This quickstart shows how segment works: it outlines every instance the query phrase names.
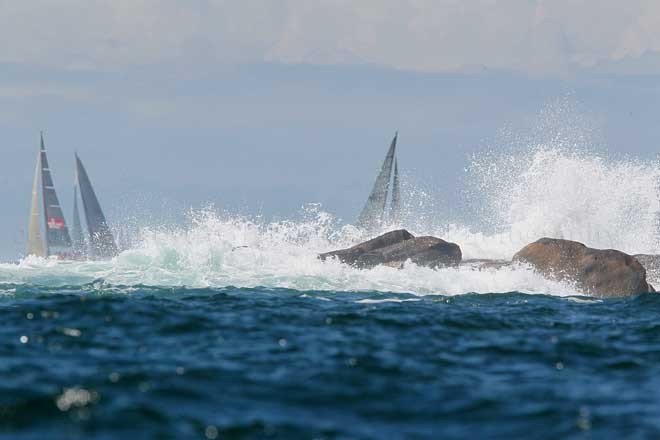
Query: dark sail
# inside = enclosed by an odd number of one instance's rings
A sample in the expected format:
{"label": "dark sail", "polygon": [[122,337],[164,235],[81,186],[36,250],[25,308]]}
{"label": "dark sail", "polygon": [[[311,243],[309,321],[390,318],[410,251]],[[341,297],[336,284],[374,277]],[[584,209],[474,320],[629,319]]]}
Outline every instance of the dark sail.
{"label": "dark sail", "polygon": [[94,191],[89,178],[81,161],[76,154],[76,166],[77,182],[80,190],[87,227],[89,234],[89,245],[91,256],[102,258],[107,258],[115,256],[118,252],[116,244],[112,233],[107,223],[99,202]]}
{"label": "dark sail", "polygon": [[41,134],[41,142],[40,157],[41,171],[42,193],[44,208],[44,213],[46,237],[46,255],[65,255],[70,252],[72,243],[54,186],[52,176],[50,171],[43,138]]}
{"label": "dark sail", "polygon": [[73,218],[72,231],[71,231],[73,246],[73,252],[75,256],[80,257],[84,256],[86,253],[85,248],[85,244],[79,212],[78,205],[78,185],[77,178],[74,187],[74,197]]}
{"label": "dark sail", "polygon": [[394,172],[392,184],[392,198],[391,203],[390,216],[389,221],[393,224],[398,224],[401,219],[401,208],[400,187],[398,169],[398,162],[395,158],[394,167]]}
{"label": "dark sail", "polygon": [[371,193],[358,219],[357,225],[362,228],[371,231],[375,230],[383,223],[384,219],[389,188],[398,135],[395,134],[380,172],[377,178]]}

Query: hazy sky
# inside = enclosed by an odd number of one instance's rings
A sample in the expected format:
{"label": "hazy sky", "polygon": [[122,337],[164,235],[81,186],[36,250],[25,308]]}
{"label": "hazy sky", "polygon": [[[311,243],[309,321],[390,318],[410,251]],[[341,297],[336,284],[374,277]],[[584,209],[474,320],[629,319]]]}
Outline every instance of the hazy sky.
{"label": "hazy sky", "polygon": [[568,99],[571,114],[595,131],[599,148],[646,158],[656,157],[660,141],[660,2],[597,0],[232,0],[149,1],[145,0],[0,0],[0,202],[0,258],[15,258],[23,250],[31,183],[39,131],[44,129],[56,185],[66,214],[70,215],[74,149],[80,153],[111,221],[119,222],[128,215],[175,220],[189,207],[211,202],[242,213],[293,216],[304,202],[318,202],[341,218],[351,220],[363,204],[395,129],[401,131],[399,163],[411,182],[431,189],[443,203],[456,204],[469,155],[490,146],[501,147],[501,130],[524,132],[553,103]]}
{"label": "hazy sky", "polygon": [[188,62],[202,66],[268,62],[285,63],[340,64],[370,63],[385,67],[432,72],[459,70],[472,66],[540,73],[556,73],[639,57],[645,53],[660,50],[660,3],[653,0],[514,0],[119,0],[108,1],[88,0],[3,0],[0,5],[0,56],[2,61],[71,69],[120,72],[131,66]]}

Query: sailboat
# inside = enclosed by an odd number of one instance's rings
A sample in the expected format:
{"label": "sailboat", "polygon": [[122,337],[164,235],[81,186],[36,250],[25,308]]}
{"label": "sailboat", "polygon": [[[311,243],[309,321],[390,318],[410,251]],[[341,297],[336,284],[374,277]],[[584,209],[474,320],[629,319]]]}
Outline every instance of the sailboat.
{"label": "sailboat", "polygon": [[[358,219],[357,223],[358,227],[370,232],[374,232],[387,222],[392,223],[400,222],[401,208],[400,188],[396,150],[398,135],[397,131],[391,143],[379,174],[367,201]],[[388,212],[387,208],[387,203],[390,199],[390,207]],[[390,184],[392,184],[391,198],[390,195]]]}
{"label": "sailboat", "polygon": [[[40,146],[37,157],[37,161],[33,183],[32,196],[28,233],[27,255],[33,255],[42,257],[55,256],[62,258],[68,257],[71,252],[72,242],[55,189],[48,161],[43,136],[41,132],[40,141]],[[45,236],[42,240],[39,206],[39,190],[41,190],[41,196],[43,204],[43,215]]]}
{"label": "sailboat", "polygon": [[[94,258],[111,258],[118,254],[118,249],[113,235],[107,223],[102,209],[87,173],[79,157],[75,154],[76,175],[74,189],[74,240],[76,252]],[[85,241],[83,238],[82,228],[78,211],[77,196],[79,190],[82,201],[83,209],[89,237],[87,243],[87,250]]]}

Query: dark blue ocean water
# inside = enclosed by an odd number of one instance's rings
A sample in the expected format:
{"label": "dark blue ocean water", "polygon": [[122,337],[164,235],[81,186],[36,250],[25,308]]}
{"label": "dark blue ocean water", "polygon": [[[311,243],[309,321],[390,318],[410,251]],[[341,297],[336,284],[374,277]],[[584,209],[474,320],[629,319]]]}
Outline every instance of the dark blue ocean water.
{"label": "dark blue ocean water", "polygon": [[2,285],[2,290],[14,292],[1,297],[0,364],[0,437],[13,439],[142,438],[304,439],[625,438],[660,438],[660,295],[601,301],[591,299],[505,293],[445,297],[379,293],[325,292],[234,288],[193,290],[143,287],[124,288],[97,283],[81,287],[53,288]]}

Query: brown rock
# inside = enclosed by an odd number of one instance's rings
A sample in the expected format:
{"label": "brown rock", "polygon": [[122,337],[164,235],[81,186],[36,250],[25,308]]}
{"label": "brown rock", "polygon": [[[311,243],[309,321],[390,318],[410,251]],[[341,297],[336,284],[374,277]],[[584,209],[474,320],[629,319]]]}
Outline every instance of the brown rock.
{"label": "brown rock", "polygon": [[563,281],[574,282],[585,294],[598,297],[623,297],[653,291],[652,287],[646,282],[646,270],[634,257],[619,251],[610,249],[602,250],[588,248],[584,244],[568,240],[543,238],[523,248],[513,257],[513,261],[528,263],[545,276]]}
{"label": "brown rock", "polygon": [[508,267],[512,265],[512,263],[510,260],[488,259],[470,259],[461,261],[461,267],[479,270],[479,271],[484,270],[492,269],[496,270]]}
{"label": "brown rock", "polygon": [[379,265],[385,265],[393,267],[401,267],[408,259],[417,265],[435,268],[459,264],[462,258],[462,254],[459,246],[434,237],[415,237],[404,229],[390,232],[376,238],[347,249],[325,253],[318,256],[323,260],[334,257],[345,263],[361,268],[372,268]]}
{"label": "brown rock", "polygon": [[361,256],[370,252],[380,249],[414,238],[414,236],[405,230],[396,230],[387,233],[375,238],[359,244],[347,249],[333,251],[322,254],[319,255],[319,258],[324,261],[328,258],[336,257],[338,259],[342,262],[353,266]]}

